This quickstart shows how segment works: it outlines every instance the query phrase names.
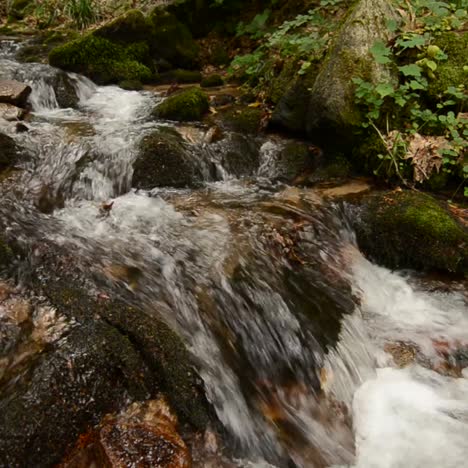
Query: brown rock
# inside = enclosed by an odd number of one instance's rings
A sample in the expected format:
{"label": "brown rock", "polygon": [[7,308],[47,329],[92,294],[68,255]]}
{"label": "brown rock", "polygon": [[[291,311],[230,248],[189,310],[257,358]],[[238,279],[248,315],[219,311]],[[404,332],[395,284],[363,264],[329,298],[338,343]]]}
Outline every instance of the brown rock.
{"label": "brown rock", "polygon": [[31,87],[23,83],[17,81],[11,80],[0,81],[0,103],[5,103],[12,104],[19,107],[24,107],[26,103],[28,97],[32,91]]}
{"label": "brown rock", "polygon": [[0,118],[9,121],[13,121],[22,120],[27,112],[23,109],[8,103],[0,103]]}
{"label": "brown rock", "polygon": [[116,417],[111,417],[104,421],[98,435],[96,444],[100,455],[99,466],[108,466],[114,468],[125,468],[129,466],[137,466],[141,468],[190,468],[192,464],[189,451],[176,429],[177,421],[164,399],[132,404],[126,412]]}

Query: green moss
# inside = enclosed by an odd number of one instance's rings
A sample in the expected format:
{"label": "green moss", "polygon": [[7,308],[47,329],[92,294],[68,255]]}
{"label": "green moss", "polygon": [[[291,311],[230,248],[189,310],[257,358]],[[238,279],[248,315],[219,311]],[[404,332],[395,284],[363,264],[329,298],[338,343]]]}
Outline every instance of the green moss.
{"label": "green moss", "polygon": [[124,44],[133,44],[131,43],[146,41],[151,33],[151,26],[147,21],[142,12],[138,10],[131,10],[122,15],[93,32],[94,35],[108,40],[114,42]]}
{"label": "green moss", "polygon": [[260,109],[246,107],[246,108],[230,110],[222,116],[224,126],[236,132],[254,134],[258,132],[259,130],[263,113]]}
{"label": "green moss", "polygon": [[209,111],[209,102],[207,96],[198,88],[191,88],[173,96],[169,97],[155,108],[153,115],[158,118],[171,120],[186,121],[200,120],[205,113]]}
{"label": "green moss", "polygon": [[388,267],[406,267],[445,270],[452,272],[468,273],[468,235],[466,231],[437,200],[426,194],[408,191],[381,193],[372,197],[365,209],[362,220],[357,230],[359,245],[367,253]]}
{"label": "green moss", "polygon": [[153,10],[149,16],[149,21],[152,26],[151,43],[152,55],[162,58],[170,62],[173,66],[185,68],[192,68],[196,66],[198,62],[199,49],[192,36],[188,28],[183,24],[173,15],[162,8],[158,7]]}
{"label": "green moss", "polygon": [[468,74],[462,68],[468,64],[468,34],[458,34],[454,32],[447,32],[442,34],[436,39],[435,44],[441,48],[446,53],[449,58],[445,61],[439,61],[437,70],[435,71],[436,79],[430,80],[429,85],[428,94],[435,99],[446,91],[451,86],[457,87],[462,84],[468,89]]}
{"label": "green moss", "polygon": [[143,89],[143,86],[141,82],[136,80],[125,80],[121,82],[120,81],[119,85],[122,89],[131,91],[133,90],[138,91]]}
{"label": "green moss", "polygon": [[222,77],[218,74],[214,74],[206,77],[201,80],[200,86],[206,88],[221,86],[225,83]]}
{"label": "green moss", "polygon": [[157,81],[162,84],[169,84],[176,83],[180,84],[199,83],[202,79],[202,74],[198,71],[187,70],[179,69],[175,69],[159,74]]}
{"label": "green moss", "polygon": [[67,43],[52,50],[49,55],[49,61],[52,66],[87,75],[97,82],[102,84],[127,80],[138,80],[144,82],[149,81],[152,76],[152,72],[147,66],[140,62],[148,50],[146,45],[141,43],[134,44],[127,48],[91,34],[82,38]]}

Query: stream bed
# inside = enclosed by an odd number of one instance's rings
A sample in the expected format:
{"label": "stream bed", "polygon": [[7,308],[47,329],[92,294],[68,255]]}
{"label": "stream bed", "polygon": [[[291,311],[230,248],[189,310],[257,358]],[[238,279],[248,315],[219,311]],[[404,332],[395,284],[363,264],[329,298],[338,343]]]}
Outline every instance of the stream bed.
{"label": "stream bed", "polygon": [[[162,96],[149,91],[125,91],[115,86],[99,87],[84,77],[69,74],[79,100],[77,108],[61,108],[48,77],[57,72],[46,65],[17,63],[14,58],[17,44],[3,41],[0,58],[0,74],[31,84],[29,131],[15,134],[15,123],[0,122],[0,130],[12,137],[27,153],[20,170],[1,185],[0,225],[28,253],[18,268],[14,287],[10,277],[3,279],[15,292],[0,304],[0,318],[7,316],[12,301],[30,301],[33,332],[2,352],[0,362],[0,410],[10,403],[20,379],[51,346],[59,348],[67,331],[78,325],[68,316],[63,316],[28,286],[28,277],[51,274],[33,260],[43,244],[64,257],[83,279],[88,295],[104,300],[115,297],[150,317],[156,314],[180,336],[192,356],[206,396],[219,423],[217,448],[197,456],[195,466],[414,468],[466,466],[468,458],[468,316],[466,283],[451,279],[439,279],[408,271],[390,271],[367,260],[358,250],[352,226],[360,211],[343,199],[326,197],[319,189],[293,187],[275,180],[275,159],[285,140],[273,135],[250,137],[258,149],[258,167],[247,177],[236,177],[224,156],[233,150],[229,136],[213,147],[203,139],[208,129],[200,125],[177,125],[151,119],[151,111]],[[138,143],[152,130],[174,126],[200,159],[202,182],[192,189],[156,187],[148,191],[132,188],[133,165],[138,155]],[[0,466],[51,466],[38,459],[23,464],[0,460]]]}

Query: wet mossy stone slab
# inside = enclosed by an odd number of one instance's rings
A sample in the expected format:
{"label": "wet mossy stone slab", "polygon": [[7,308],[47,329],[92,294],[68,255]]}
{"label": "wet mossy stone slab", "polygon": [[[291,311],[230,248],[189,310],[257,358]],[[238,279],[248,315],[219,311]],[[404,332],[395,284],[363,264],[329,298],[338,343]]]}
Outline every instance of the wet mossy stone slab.
{"label": "wet mossy stone slab", "polygon": [[368,200],[363,209],[362,217],[356,228],[359,247],[368,255],[379,263],[391,268],[403,268],[432,269],[460,273],[468,273],[468,230],[456,220],[447,209],[444,203],[437,200],[428,194],[410,191],[395,191],[381,193],[373,196]]}
{"label": "wet mossy stone slab", "polygon": [[154,109],[153,116],[157,118],[176,121],[195,121],[199,120],[209,111],[209,101],[207,95],[198,88],[194,87],[183,91],[167,98]]}

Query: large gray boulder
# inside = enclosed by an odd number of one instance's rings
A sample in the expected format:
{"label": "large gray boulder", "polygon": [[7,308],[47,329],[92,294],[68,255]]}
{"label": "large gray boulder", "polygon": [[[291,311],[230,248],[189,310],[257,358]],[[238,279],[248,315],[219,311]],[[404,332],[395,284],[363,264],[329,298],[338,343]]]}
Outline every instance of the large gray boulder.
{"label": "large gray boulder", "polygon": [[392,34],[386,25],[389,19],[398,20],[396,12],[388,0],[359,0],[352,9],[342,27],[312,87],[306,123],[306,132],[311,136],[317,136],[318,133],[323,134],[323,130],[341,130],[343,135],[347,135],[349,130],[361,123],[361,116],[355,102],[353,78],[357,77],[374,83],[391,82],[396,79],[389,66],[377,63],[371,53],[370,48],[379,40],[385,43],[391,39]]}
{"label": "large gray boulder", "polygon": [[0,103],[6,103],[14,105],[20,107],[24,107],[26,103],[28,97],[32,90],[31,87],[23,83],[13,80],[5,80],[0,82]]}

